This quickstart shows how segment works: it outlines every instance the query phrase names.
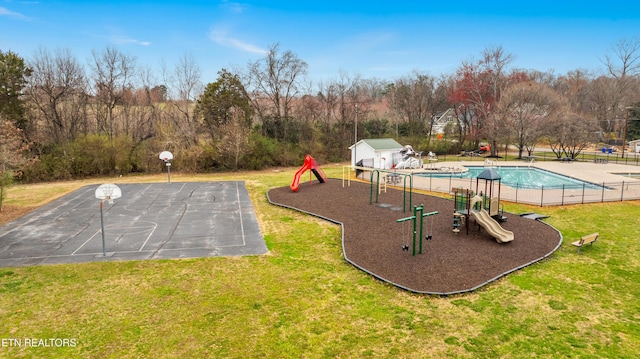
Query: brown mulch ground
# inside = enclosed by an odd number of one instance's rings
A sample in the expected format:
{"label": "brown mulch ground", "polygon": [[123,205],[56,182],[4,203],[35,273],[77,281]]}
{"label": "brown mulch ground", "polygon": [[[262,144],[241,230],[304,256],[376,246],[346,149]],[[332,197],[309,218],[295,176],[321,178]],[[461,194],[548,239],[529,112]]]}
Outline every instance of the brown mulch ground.
{"label": "brown mulch ground", "polygon": [[[352,182],[350,186],[342,187],[342,180],[330,179],[326,184],[302,182],[297,193],[292,192],[288,186],[270,189],[266,195],[272,203],[314,214],[343,224],[343,247],[345,259],[357,267],[383,280],[410,291],[435,294],[452,294],[474,290],[513,271],[543,259],[555,251],[563,240],[560,233],[552,227],[540,221],[524,218],[518,215],[506,213],[507,221],[500,224],[506,229],[514,232],[515,239],[508,243],[499,243],[471,220],[468,235],[464,226],[458,234],[452,232],[454,205],[452,200],[413,193],[413,205],[424,204],[424,213],[436,211],[440,214],[424,218],[424,235],[432,234],[432,240],[423,240],[423,254],[412,255],[411,225],[405,227],[405,238],[403,238],[403,225],[395,220],[413,215],[413,208],[406,202],[407,211],[403,212],[403,190],[389,189],[379,195],[377,204],[373,193],[373,204],[370,204],[370,184]],[[409,251],[402,251],[405,244],[409,245]]]}

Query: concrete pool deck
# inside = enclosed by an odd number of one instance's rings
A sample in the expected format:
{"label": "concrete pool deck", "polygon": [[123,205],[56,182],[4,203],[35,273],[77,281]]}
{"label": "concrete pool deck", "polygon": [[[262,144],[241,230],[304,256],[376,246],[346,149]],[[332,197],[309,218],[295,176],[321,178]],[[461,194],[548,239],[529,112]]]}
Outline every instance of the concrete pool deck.
{"label": "concrete pool deck", "polygon": [[[500,195],[502,200],[539,205],[551,205],[640,199],[640,179],[628,177],[619,174],[640,174],[640,167],[636,166],[609,163],[542,161],[532,163],[521,161],[495,161],[491,162],[461,160],[457,161],[438,162],[430,164],[435,170],[424,169],[408,170],[397,170],[403,173],[437,173],[441,169],[460,169],[466,166],[483,166],[508,167],[515,166],[523,168],[534,167],[598,185],[605,184],[606,188],[593,190],[573,189],[543,189],[516,189],[502,184]],[[476,191],[476,178],[433,178],[417,176],[413,176],[413,187],[419,189],[449,193],[453,187],[461,187]],[[479,190],[484,190],[484,182],[480,181]]]}

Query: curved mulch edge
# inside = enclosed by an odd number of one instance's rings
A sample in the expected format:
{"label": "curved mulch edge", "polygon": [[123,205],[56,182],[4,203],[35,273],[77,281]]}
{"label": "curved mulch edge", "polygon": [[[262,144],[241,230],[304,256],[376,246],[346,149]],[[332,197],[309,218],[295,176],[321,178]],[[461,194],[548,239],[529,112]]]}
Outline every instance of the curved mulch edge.
{"label": "curved mulch edge", "polygon": [[[291,192],[288,186],[284,187],[270,189],[266,194],[267,199],[271,204],[290,209],[316,217],[341,226],[341,242],[343,254],[345,261],[366,273],[382,281],[411,292],[422,294],[445,296],[472,292],[507,275],[547,258],[557,250],[562,244],[562,234],[555,228],[549,224],[539,220],[525,219],[517,215],[506,213],[505,214],[512,222],[518,220],[535,222],[551,230],[558,236],[558,240],[552,248],[540,256],[521,264],[515,266],[483,281],[478,284],[470,286],[461,285],[457,288],[452,290],[436,290],[420,289],[409,283],[400,283],[400,281],[391,279],[387,274],[367,268],[367,263],[359,263],[359,261],[352,259],[348,254],[349,251],[346,244],[349,236],[345,237],[346,230],[346,226],[344,222],[324,214],[318,213],[326,209],[322,206],[314,206],[313,199],[318,200],[317,195],[312,195],[311,200],[307,200],[305,204],[283,203],[282,198],[274,201],[270,193],[280,192],[280,196],[283,191],[288,192],[295,196],[302,196],[309,195],[313,188],[323,188],[316,181],[305,186],[302,183],[299,190],[305,194]],[[474,237],[472,232],[467,238],[483,237],[480,230]],[[452,236],[450,232],[447,240],[454,238],[464,238],[460,234]],[[442,200],[442,198],[425,195],[419,195],[435,199]],[[369,184],[364,184],[356,182],[355,186],[363,185],[369,188]],[[335,209],[337,207],[331,203],[328,205]],[[346,208],[345,213],[354,213]],[[337,178],[329,180],[339,183]],[[439,233],[438,237],[441,237],[443,233]],[[401,190],[394,190],[401,193]],[[322,192],[326,195],[326,191]]]}

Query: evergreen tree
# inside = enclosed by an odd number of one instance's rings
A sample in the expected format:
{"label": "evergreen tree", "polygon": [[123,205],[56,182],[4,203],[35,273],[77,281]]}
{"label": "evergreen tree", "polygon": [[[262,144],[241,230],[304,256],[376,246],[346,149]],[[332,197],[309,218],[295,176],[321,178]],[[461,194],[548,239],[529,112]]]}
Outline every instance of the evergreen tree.
{"label": "evergreen tree", "polygon": [[32,72],[32,71],[25,63],[24,59],[10,51],[6,52],[0,51],[0,116],[10,121],[17,127],[23,129],[26,127],[25,109],[24,101],[22,97],[23,91]]}

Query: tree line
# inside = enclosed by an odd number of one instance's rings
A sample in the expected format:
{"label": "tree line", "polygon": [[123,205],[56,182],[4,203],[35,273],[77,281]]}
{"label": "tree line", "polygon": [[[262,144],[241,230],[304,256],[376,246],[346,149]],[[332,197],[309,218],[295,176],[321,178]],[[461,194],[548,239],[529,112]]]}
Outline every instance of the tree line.
{"label": "tree line", "polygon": [[[486,48],[478,57],[463,61],[454,73],[436,76],[416,70],[392,81],[341,73],[332,79],[313,84],[308,80],[308,64],[291,51],[272,45],[264,57],[236,69],[221,69],[215,82],[203,84],[201,67],[191,56],[185,55],[171,68],[164,66],[158,73],[138,63],[136,58],[112,47],[94,51],[87,64],[82,64],[69,49],[38,49],[28,60],[10,51],[0,51],[0,121],[3,129],[0,138],[0,169],[4,183],[15,178],[27,182],[48,181],[94,176],[161,171],[165,166],[156,156],[166,149],[174,154],[173,169],[186,172],[221,171],[299,165],[307,152],[323,162],[338,162],[350,159],[348,148],[356,139],[391,137],[418,150],[449,153],[476,148],[481,141],[490,141],[492,154],[496,155],[500,146],[510,145],[518,147],[520,156],[531,153],[536,146],[545,143],[560,157],[575,157],[588,146],[599,141],[621,141],[640,137],[639,111],[640,101],[640,39],[624,40],[616,42],[602,60],[603,72],[598,74],[579,69],[562,74],[513,67],[514,56],[500,47]],[[453,119],[439,135],[435,129],[436,119],[447,110],[454,111]]]}

